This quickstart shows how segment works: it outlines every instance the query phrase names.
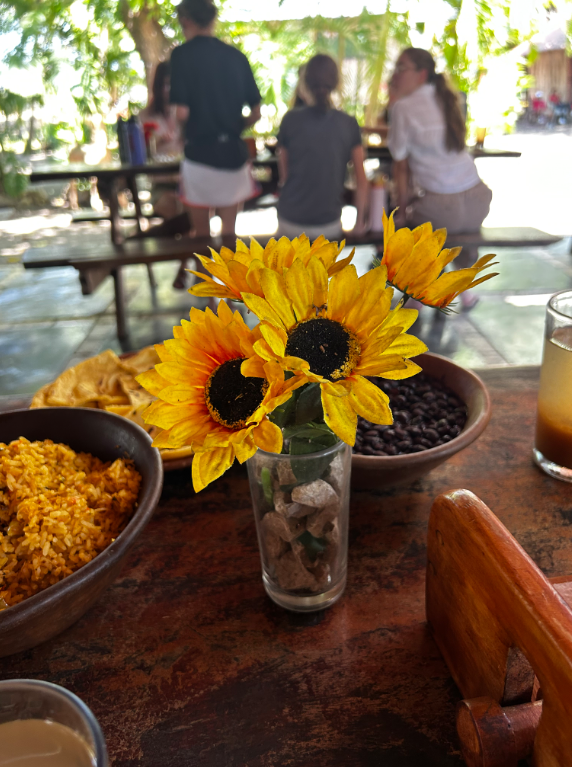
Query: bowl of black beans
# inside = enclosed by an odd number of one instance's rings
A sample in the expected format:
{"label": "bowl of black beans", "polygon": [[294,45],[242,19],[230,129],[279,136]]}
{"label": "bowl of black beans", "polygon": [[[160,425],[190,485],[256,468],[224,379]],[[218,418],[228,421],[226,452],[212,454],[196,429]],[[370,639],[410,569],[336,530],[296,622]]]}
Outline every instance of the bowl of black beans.
{"label": "bowl of black beans", "polygon": [[423,373],[397,382],[375,377],[370,379],[388,395],[394,419],[393,425],[378,425],[359,417],[352,459],[352,483],[357,487],[381,488],[412,482],[435,468],[478,438],[488,423],[491,413],[490,399],[485,385],[476,374],[439,355],[425,353],[414,360],[422,369]]}

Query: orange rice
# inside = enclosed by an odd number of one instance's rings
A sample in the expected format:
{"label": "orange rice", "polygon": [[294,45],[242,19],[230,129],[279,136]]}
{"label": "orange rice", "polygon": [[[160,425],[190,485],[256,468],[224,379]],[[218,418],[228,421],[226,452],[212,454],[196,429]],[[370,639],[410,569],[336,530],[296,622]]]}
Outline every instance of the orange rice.
{"label": "orange rice", "polygon": [[0,610],[18,603],[48,586],[56,583],[90,561],[105,549],[125,527],[136,505],[141,481],[141,477],[130,460],[121,459],[105,463],[90,454],[76,453],[66,445],[54,443],[50,440],[30,442],[23,437],[8,444],[0,443]]}

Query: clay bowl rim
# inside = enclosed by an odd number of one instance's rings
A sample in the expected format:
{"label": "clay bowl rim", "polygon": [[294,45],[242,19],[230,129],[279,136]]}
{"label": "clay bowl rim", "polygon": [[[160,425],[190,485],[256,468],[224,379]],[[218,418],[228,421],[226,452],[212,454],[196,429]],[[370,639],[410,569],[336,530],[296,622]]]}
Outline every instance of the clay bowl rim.
{"label": "clay bowl rim", "polygon": [[393,456],[369,456],[352,453],[352,468],[363,470],[370,470],[379,469],[381,462],[385,469],[397,469],[422,465],[429,461],[438,460],[443,461],[467,447],[479,437],[490,421],[492,410],[490,396],[486,386],[480,377],[472,371],[461,366],[446,357],[431,352],[427,352],[414,359],[422,367],[423,358],[429,357],[440,362],[445,363],[445,367],[452,367],[474,382],[483,395],[484,405],[471,425],[448,443],[415,453]]}
{"label": "clay bowl rim", "polygon": [[[151,448],[154,466],[149,475],[149,484],[146,497],[138,498],[138,505],[125,528],[110,545],[93,559],[71,574],[18,603],[0,611],[0,632],[3,622],[17,623],[23,621],[27,612],[34,613],[43,605],[62,599],[81,587],[81,583],[97,576],[112,567],[126,555],[152,517],[160,498],[163,485],[163,466],[159,451],[151,447],[152,439],[140,426],[116,414],[93,408],[54,407],[48,409],[56,414],[59,410],[67,416],[72,411],[88,414],[87,419],[116,419],[122,428],[132,433],[136,439]],[[45,409],[31,409],[26,408],[0,413],[0,427],[4,416],[13,416],[19,414],[42,413]],[[33,419],[33,415],[24,417]]]}

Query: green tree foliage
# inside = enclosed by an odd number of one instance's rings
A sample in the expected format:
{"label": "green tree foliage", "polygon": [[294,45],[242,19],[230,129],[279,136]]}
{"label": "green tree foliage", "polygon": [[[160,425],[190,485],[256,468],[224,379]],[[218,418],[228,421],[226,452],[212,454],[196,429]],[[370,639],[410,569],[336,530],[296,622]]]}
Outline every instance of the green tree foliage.
{"label": "green tree foliage", "polygon": [[10,149],[10,141],[19,134],[22,127],[22,112],[31,105],[29,99],[4,89],[0,87],[0,192],[12,197],[18,197],[25,191],[27,184],[27,177],[24,173],[24,164],[22,160],[15,152]]}
{"label": "green tree foliage", "polygon": [[[32,63],[42,65],[46,84],[52,82],[62,59],[69,61],[80,74],[80,82],[72,91],[81,116],[111,108],[137,82],[150,83],[156,63],[169,57],[172,47],[182,40],[176,16],[176,0],[4,0],[0,0],[0,33],[17,33],[17,43],[5,59],[12,65],[24,67]],[[320,17],[291,21],[261,21],[219,22],[218,33],[224,40],[242,48],[249,57],[260,85],[265,103],[274,105],[280,113],[291,97],[300,65],[316,52],[328,52],[341,64],[345,62],[341,95],[343,106],[368,122],[374,121],[378,113],[382,83],[387,80],[390,53],[410,43],[409,12],[394,12],[395,0],[386,0],[385,13],[377,15],[363,11],[356,16],[331,19]],[[466,93],[476,88],[488,56],[501,54],[521,42],[526,33],[510,28],[511,6],[522,0],[410,0],[409,7],[422,8],[428,15],[437,3],[450,8],[449,21],[431,43],[432,52],[443,59],[456,85]],[[458,25],[463,15],[474,14],[474,22],[469,24],[471,34],[476,33],[476,48],[469,46],[459,33]],[[144,65],[144,78],[138,68],[134,50]],[[217,3],[223,8],[226,0]]]}

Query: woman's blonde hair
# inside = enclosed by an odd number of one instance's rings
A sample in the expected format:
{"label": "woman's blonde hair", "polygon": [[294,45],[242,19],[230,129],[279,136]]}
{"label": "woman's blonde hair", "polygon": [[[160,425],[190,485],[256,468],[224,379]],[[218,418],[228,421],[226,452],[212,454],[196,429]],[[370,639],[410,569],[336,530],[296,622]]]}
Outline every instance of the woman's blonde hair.
{"label": "woman's blonde hair", "polygon": [[402,51],[402,55],[406,55],[418,71],[427,70],[427,82],[434,84],[436,96],[444,115],[446,126],[446,136],[445,141],[448,151],[462,152],[466,145],[466,126],[461,110],[457,94],[450,88],[444,74],[435,72],[436,65],[433,58],[429,52],[423,49],[411,47]]}

